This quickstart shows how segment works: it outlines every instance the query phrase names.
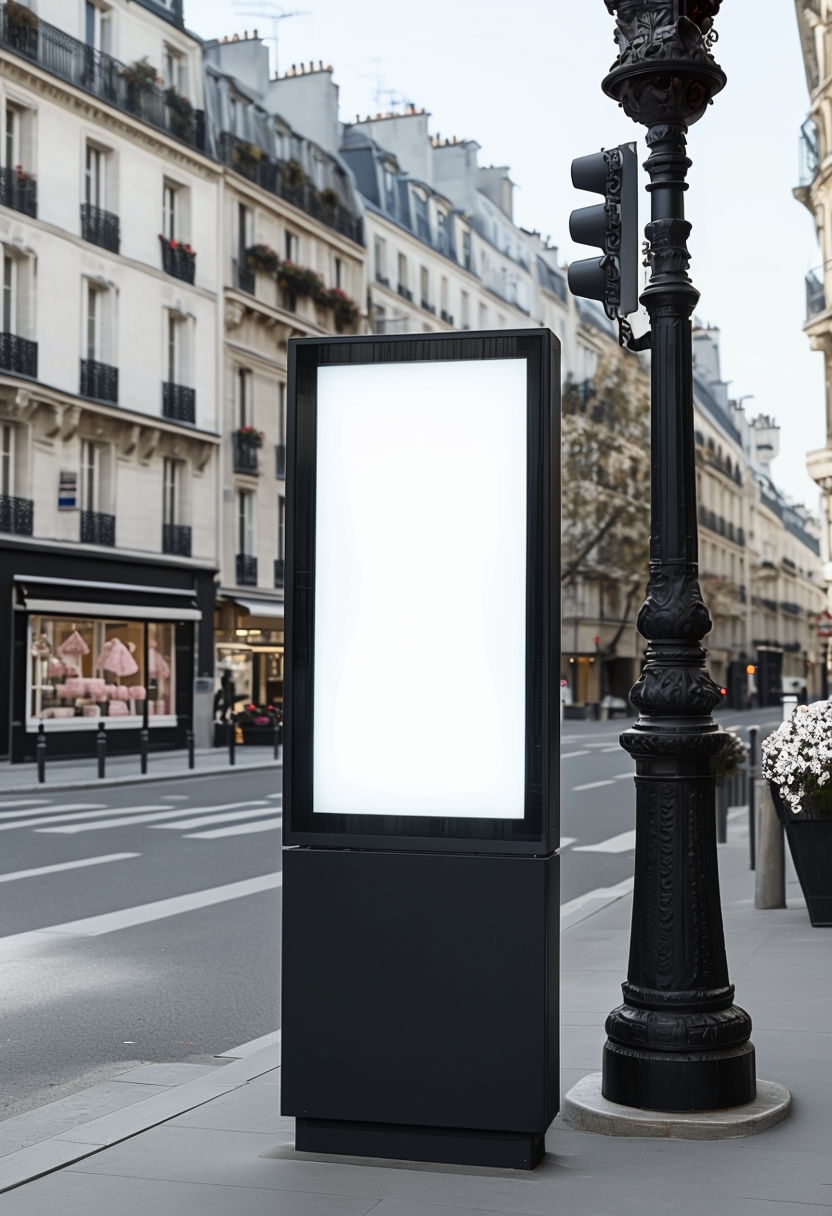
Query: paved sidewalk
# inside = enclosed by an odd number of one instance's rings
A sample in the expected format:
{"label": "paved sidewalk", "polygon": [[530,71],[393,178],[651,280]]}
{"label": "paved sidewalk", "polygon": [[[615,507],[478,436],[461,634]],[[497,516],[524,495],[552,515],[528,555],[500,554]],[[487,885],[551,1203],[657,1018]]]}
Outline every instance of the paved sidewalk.
{"label": "paved sidewalk", "polygon": [[[832,1112],[831,933],[811,927],[794,877],[789,870],[787,910],[755,911],[747,842],[736,829],[719,849],[728,956],[738,1001],[752,1013],[759,1077],[788,1086],[794,1098],[793,1114],[780,1125],[749,1139],[704,1142],[611,1138],[572,1131],[556,1120],[547,1137],[547,1156],[533,1173],[350,1159],[324,1159],[294,1152],[292,1122],[279,1116],[277,1048],[273,1041],[251,1045],[251,1053],[212,1068],[147,1066],[120,1077],[124,1096],[87,1091],[73,1098],[91,1117],[81,1119],[60,1102],[0,1125],[0,1184],[2,1216],[272,1216],[500,1216],[804,1216],[832,1212]],[[599,911],[590,910],[562,933],[562,1092],[600,1066],[605,1014],[618,1002],[626,965],[631,899],[626,894]],[[47,1135],[32,1145],[35,1119]]]}
{"label": "paved sidewalk", "polygon": [[48,794],[55,791],[113,785],[120,785],[216,774],[231,774],[237,769],[258,769],[282,765],[282,748],[278,748],[278,760],[275,759],[273,746],[248,746],[240,744],[235,749],[235,766],[230,765],[228,748],[196,749],[194,769],[189,769],[187,751],[169,751],[149,752],[147,773],[142,775],[139,754],[107,756],[105,766],[105,778],[98,778],[97,758],[91,757],[46,761],[44,783],[38,783],[37,765],[33,763],[10,764],[0,762],[0,799],[9,795],[35,792]]}

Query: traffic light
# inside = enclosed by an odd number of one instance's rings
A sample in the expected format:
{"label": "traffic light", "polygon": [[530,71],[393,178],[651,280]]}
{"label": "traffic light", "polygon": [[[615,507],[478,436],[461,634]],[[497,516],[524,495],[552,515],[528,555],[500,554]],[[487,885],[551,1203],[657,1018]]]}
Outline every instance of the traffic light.
{"label": "traffic light", "polygon": [[569,223],[570,235],[574,241],[599,247],[603,252],[603,256],[573,262],[568,269],[568,283],[573,295],[599,300],[610,318],[623,317],[635,312],[638,306],[638,166],[635,143],[628,143],[573,160],[571,168],[572,183],[577,188],[595,192],[604,196],[605,202],[573,211]]}

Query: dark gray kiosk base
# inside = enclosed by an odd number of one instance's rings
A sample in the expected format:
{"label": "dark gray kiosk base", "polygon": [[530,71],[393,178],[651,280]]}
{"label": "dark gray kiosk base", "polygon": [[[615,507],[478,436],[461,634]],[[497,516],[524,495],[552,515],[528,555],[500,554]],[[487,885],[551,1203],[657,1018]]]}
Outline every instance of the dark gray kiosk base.
{"label": "dark gray kiosk base", "polygon": [[310,1152],[532,1169],[544,1154],[544,1134],[558,1110],[558,997],[559,861],[558,857],[344,851],[318,848],[286,848],[283,855],[282,1112],[296,1117],[296,1149]]}

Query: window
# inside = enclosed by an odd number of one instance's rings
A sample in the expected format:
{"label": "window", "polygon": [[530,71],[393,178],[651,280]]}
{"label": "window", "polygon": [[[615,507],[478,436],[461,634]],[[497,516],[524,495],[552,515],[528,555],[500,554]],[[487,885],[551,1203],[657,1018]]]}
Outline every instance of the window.
{"label": "window", "polygon": [[[121,724],[138,726],[147,707],[150,725],[171,725],[163,716],[175,713],[175,628],[174,624],[95,618],[95,608],[90,605],[88,618],[46,617],[33,615],[30,619],[30,716],[47,722],[47,729],[89,729],[89,719],[107,716],[109,729]],[[144,668],[146,629],[148,668]]]}
{"label": "window", "polygon": [[20,149],[20,131],[21,119],[20,114],[16,107],[7,104],[5,111],[4,156],[4,163],[7,168],[12,168],[22,160]]}
{"label": "window", "polygon": [[245,263],[245,251],[253,242],[253,218],[251,210],[245,204],[238,203],[237,221],[238,255],[241,264]]}
{"label": "window", "polygon": [[174,525],[182,522],[181,494],[182,490],[182,462],[174,459],[165,458],[163,462],[163,500],[162,504],[164,525]]}
{"label": "window", "polygon": [[88,441],[82,441],[81,453],[80,506],[82,511],[97,512],[101,509],[100,505],[101,497],[101,481],[102,449],[101,445]]}
{"label": "window", "polygon": [[251,388],[251,373],[249,369],[238,368],[236,374],[236,415],[238,428],[246,427],[253,425],[253,406]]}
{"label": "window", "polygon": [[334,259],[334,284],[336,288],[341,288],[343,285],[343,263],[341,258],[336,256]]}
{"label": "window", "polygon": [[460,291],[460,302],[461,324],[463,329],[468,329],[470,326],[470,300],[469,293],[465,291]]}
{"label": "window", "polygon": [[106,169],[107,153],[101,148],[88,143],[86,149],[84,184],[84,199],[87,204],[102,210],[106,209],[105,205],[106,195]]}
{"label": "window", "polygon": [[397,210],[396,205],[396,193],[395,189],[396,179],[396,174],[388,167],[383,168],[384,195],[385,207],[389,214],[395,215]]}
{"label": "window", "polygon": [[481,302],[479,303],[479,319],[478,324],[480,329],[482,330],[487,328],[488,316],[488,312],[487,305]]}
{"label": "window", "polygon": [[374,240],[374,256],[375,272],[376,278],[386,283],[387,282],[386,265],[386,242],[380,237],[376,236]]}
{"label": "window", "polygon": [[252,555],[256,554],[255,521],[254,507],[255,503],[254,494],[250,491],[239,490],[237,494],[237,539],[238,543],[237,552],[242,555]]}
{"label": "window", "polygon": [[420,269],[420,293],[422,306],[426,306],[430,301],[430,279],[428,267],[422,266]]}
{"label": "window", "polygon": [[186,378],[183,374],[182,332],[184,327],[184,321],[174,311],[168,310],[167,314],[166,337],[166,363],[167,381],[172,384],[186,384]]}
{"label": "window", "polygon": [[399,253],[398,258],[398,282],[401,287],[407,287],[408,277],[408,268],[406,255],[402,253]]}
{"label": "window", "polygon": [[102,323],[103,301],[104,292],[92,283],[88,281],[86,295],[85,358],[92,361],[102,362]]}
{"label": "window", "polygon": [[20,166],[25,170],[33,168],[34,154],[33,143],[34,111],[7,101],[3,110],[4,124],[2,149],[4,166],[10,170]]}
{"label": "window", "polygon": [[280,382],[278,386],[277,435],[277,440],[278,444],[284,446],[286,441],[286,383]]}
{"label": "window", "polygon": [[8,334],[17,334],[18,269],[17,264],[17,259],[4,252],[3,259],[3,289],[2,312],[2,332]]}
{"label": "window", "polygon": [[473,271],[472,239],[470,231],[463,232],[463,265],[468,271]]}
{"label": "window", "polygon": [[437,247],[441,253],[447,255],[449,251],[448,238],[447,218],[444,212],[437,210]]}
{"label": "window", "polygon": [[430,242],[431,237],[429,220],[428,215],[428,204],[427,199],[418,193],[414,193],[414,208],[416,223],[416,234],[423,241]]}
{"label": "window", "polygon": [[6,497],[15,495],[14,461],[14,427],[8,423],[0,423],[0,495]]}
{"label": "window", "polygon": [[182,96],[187,95],[187,61],[184,55],[178,50],[166,43],[163,48],[162,61],[162,77],[164,87],[173,89]]}
{"label": "window", "polygon": [[170,183],[165,181],[163,185],[163,210],[162,233],[169,240],[179,239],[177,198],[177,189]]}
{"label": "window", "polygon": [[109,53],[111,49],[111,15],[109,10],[89,0],[85,2],[85,41],[88,46],[98,51]]}
{"label": "window", "polygon": [[297,234],[286,228],[284,235],[284,241],[285,259],[289,261],[297,263],[299,260],[299,240]]}

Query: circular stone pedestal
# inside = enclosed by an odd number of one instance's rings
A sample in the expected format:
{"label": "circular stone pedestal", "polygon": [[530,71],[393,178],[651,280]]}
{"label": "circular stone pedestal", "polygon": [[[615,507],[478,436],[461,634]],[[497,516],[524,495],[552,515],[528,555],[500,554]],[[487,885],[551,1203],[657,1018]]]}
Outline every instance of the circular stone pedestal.
{"label": "circular stone pedestal", "polygon": [[608,1101],[601,1093],[602,1074],[598,1072],[589,1075],[576,1084],[563,1099],[560,1116],[563,1124],[574,1130],[617,1136],[704,1140],[734,1138],[758,1134],[784,1119],[791,1110],[791,1095],[786,1088],[776,1083],[758,1080],[755,1101],[738,1107],[700,1112],[667,1112],[636,1109]]}

